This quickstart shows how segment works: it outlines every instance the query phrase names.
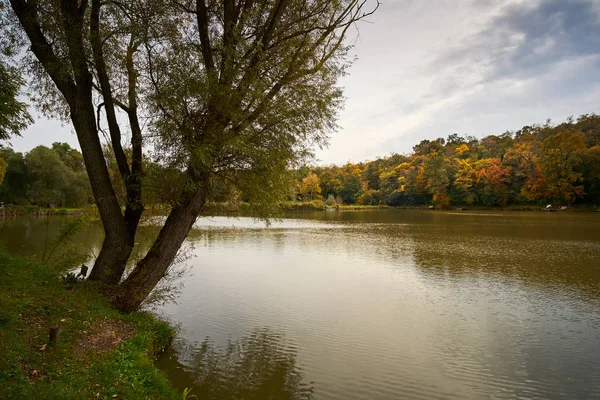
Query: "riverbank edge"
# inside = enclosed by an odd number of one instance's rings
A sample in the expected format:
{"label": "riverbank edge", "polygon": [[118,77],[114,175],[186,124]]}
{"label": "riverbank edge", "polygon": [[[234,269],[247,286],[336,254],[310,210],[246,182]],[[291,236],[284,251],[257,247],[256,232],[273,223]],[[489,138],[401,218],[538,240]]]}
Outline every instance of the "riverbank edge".
{"label": "riverbank edge", "polygon": [[[290,202],[282,204],[282,209],[286,211],[321,211],[325,209],[329,210],[352,211],[389,209],[404,210],[439,210],[450,211],[452,210],[461,211],[549,211],[545,205],[521,205],[517,204],[504,206],[463,205],[449,205],[445,206],[433,205],[399,206],[377,205],[338,205],[328,206],[321,201],[313,201],[311,202]],[[553,211],[574,212],[600,212],[600,210],[597,206],[584,204],[571,206],[560,211],[560,207],[554,207],[550,209]]]}
{"label": "riverbank edge", "polygon": [[[578,212],[600,212],[600,208],[596,205],[580,204],[570,206],[566,209],[555,207],[548,209],[542,205],[519,205],[495,206],[469,205],[429,206],[425,205],[409,206],[365,205],[326,205],[321,199],[309,202],[287,202],[280,204],[281,212],[318,211],[328,210],[347,211],[368,211],[385,209],[408,210],[475,211],[543,211]],[[20,206],[6,205],[0,208],[0,217],[13,217],[30,216],[34,217],[53,216],[77,216],[85,213],[86,209],[44,208],[40,208],[36,206]],[[236,205],[225,203],[208,203],[204,211],[206,215],[233,216],[253,216],[249,206],[244,203]],[[149,206],[145,211],[145,215],[164,215],[167,210],[164,206]]]}
{"label": "riverbank edge", "polygon": [[35,206],[26,206],[4,205],[0,207],[0,217],[36,216],[44,216],[48,215],[52,216],[65,215],[80,215],[84,213],[84,210],[79,208],[46,208]]}
{"label": "riverbank edge", "polygon": [[[0,398],[39,399],[119,398],[124,399],[172,399],[184,397],[170,383],[164,373],[153,364],[156,355],[168,348],[175,333],[173,328],[148,312],[137,312],[125,315],[113,309],[89,282],[62,282],[57,271],[48,266],[0,253],[0,385],[3,389]],[[50,328],[54,326],[61,326],[58,341],[54,343],[49,341]]]}

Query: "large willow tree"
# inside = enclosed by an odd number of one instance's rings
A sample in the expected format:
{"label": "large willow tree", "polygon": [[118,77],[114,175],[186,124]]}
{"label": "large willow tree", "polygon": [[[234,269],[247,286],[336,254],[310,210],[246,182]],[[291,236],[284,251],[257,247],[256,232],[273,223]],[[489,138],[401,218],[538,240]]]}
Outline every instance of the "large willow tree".
{"label": "large willow tree", "polygon": [[[241,195],[263,216],[268,216],[287,191],[286,169],[310,154],[314,146],[324,144],[342,104],[342,92],[335,84],[348,65],[345,35],[357,22],[374,11],[377,4],[368,9],[365,1],[347,0],[163,0],[54,0],[50,1],[10,0],[14,25],[11,31],[17,41],[19,29],[30,43],[31,71],[36,76],[35,89],[44,110],[70,117],[79,142],[106,237],[89,279],[103,283],[122,312],[135,310],[165,274],[194,223],[215,191]],[[142,184],[144,154],[148,151],[159,158],[168,173],[169,212],[155,242],[126,278],[122,279],[144,207]],[[108,136],[127,196],[123,212],[106,166],[101,137]]]}

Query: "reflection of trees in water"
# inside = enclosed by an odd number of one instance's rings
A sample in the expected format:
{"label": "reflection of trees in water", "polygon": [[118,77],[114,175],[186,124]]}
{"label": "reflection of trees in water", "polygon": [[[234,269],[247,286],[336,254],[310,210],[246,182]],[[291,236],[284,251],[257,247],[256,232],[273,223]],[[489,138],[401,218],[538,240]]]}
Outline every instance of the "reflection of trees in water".
{"label": "reflection of trees in water", "polygon": [[218,399],[311,399],[314,391],[313,387],[303,382],[303,376],[296,363],[296,349],[286,345],[281,335],[274,333],[269,328],[256,330],[236,341],[231,341],[223,348],[217,348],[208,339],[203,342],[195,358],[194,366],[195,384],[192,393],[201,398]]}
{"label": "reflection of trees in water", "polygon": [[588,299],[597,299],[600,294],[600,288],[596,283],[600,277],[600,270],[596,269],[594,261],[597,246],[589,246],[580,241],[546,240],[506,236],[472,235],[439,237],[438,240],[425,241],[423,237],[413,236],[415,244],[412,253],[414,264],[423,276],[440,279],[485,279],[489,281],[518,282],[532,288],[582,295]]}

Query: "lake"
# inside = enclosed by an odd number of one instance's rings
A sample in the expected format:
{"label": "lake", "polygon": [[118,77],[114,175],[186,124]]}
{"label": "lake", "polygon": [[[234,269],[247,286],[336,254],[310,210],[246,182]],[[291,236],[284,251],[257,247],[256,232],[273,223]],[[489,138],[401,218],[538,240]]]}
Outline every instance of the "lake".
{"label": "lake", "polygon": [[[413,211],[391,209],[368,211],[326,211],[291,214],[269,226],[246,218],[211,217],[198,219],[195,232],[186,243],[181,263],[188,271],[173,283],[180,291],[177,302],[159,306],[154,310],[179,328],[172,350],[159,357],[158,364],[177,386],[190,388],[201,399],[246,399],[545,398],[600,398],[600,213]],[[68,219],[56,217],[47,219],[0,219],[0,240],[7,251],[39,259],[58,230]],[[77,238],[80,246],[96,253],[103,234],[96,225]],[[153,234],[144,231],[138,241],[141,253]]]}

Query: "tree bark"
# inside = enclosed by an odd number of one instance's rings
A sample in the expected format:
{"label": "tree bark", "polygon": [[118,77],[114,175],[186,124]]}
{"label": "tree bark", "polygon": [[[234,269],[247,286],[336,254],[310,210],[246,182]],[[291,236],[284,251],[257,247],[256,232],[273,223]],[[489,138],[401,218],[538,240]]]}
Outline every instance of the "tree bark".
{"label": "tree bark", "polygon": [[119,205],[110,180],[104,159],[95,123],[94,109],[91,100],[91,88],[88,97],[82,93],[78,93],[77,100],[72,108],[71,116],[82,152],[87,173],[105,232],[105,237],[101,250],[88,279],[95,281],[99,281],[104,284],[115,285],[119,283],[133,247],[133,240],[127,240],[128,236]]}
{"label": "tree bark", "polygon": [[66,41],[77,90],[71,108],[71,116],[81,148],[88,175],[106,235],[98,258],[90,275],[90,280],[100,280],[103,284],[114,285],[120,281],[133,246],[133,239],[128,240],[128,233],[123,218],[108,172],[98,134],[95,117],[95,112],[92,100],[92,76],[89,70],[83,43],[83,19],[85,2],[80,5],[77,0],[63,0],[61,4],[64,30],[67,35]]}
{"label": "tree bark", "polygon": [[176,255],[205,204],[209,182],[209,175],[205,174],[201,189],[188,194],[185,199],[171,211],[156,240],[147,254],[136,266],[129,276],[119,286],[115,301],[115,305],[120,311],[128,313],[137,310],[158,283],[166,274]]}

